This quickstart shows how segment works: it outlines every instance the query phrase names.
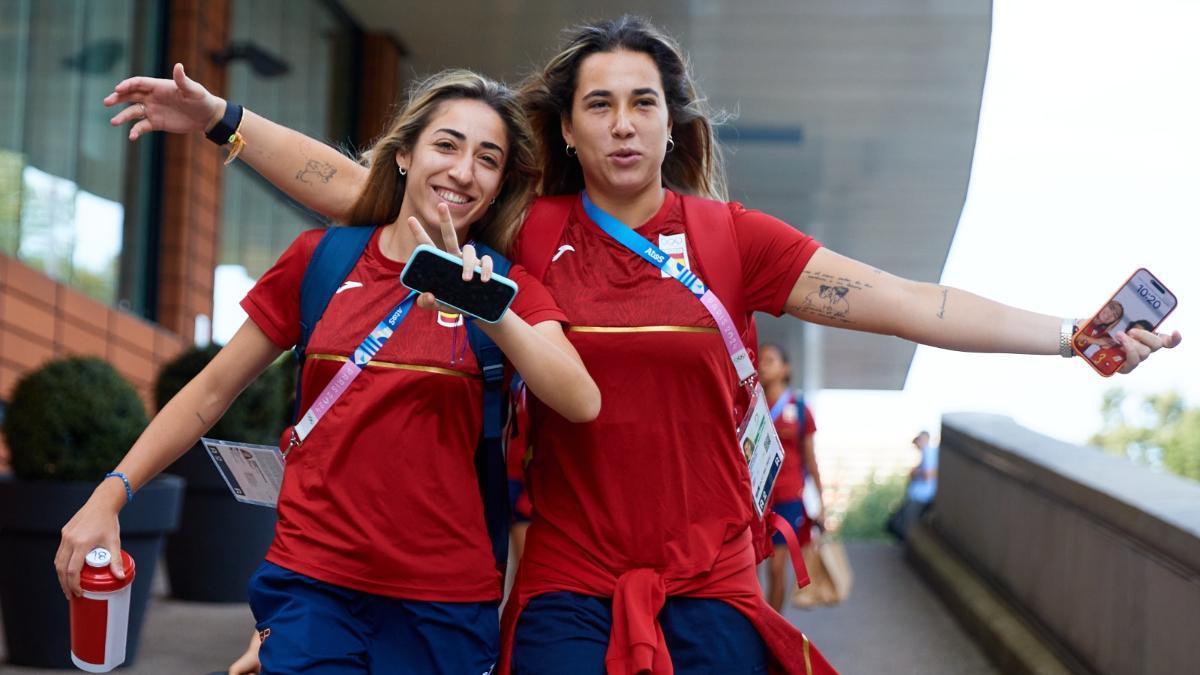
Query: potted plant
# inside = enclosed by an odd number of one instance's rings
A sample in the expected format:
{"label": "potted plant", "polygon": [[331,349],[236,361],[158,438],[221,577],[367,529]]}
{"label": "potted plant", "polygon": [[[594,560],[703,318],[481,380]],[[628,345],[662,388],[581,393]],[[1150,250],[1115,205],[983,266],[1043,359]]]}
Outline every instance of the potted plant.
{"label": "potted plant", "polygon": [[[77,357],[50,362],[24,376],[16,386],[2,427],[11,453],[13,476],[0,480],[0,611],[3,615],[7,648],[11,663],[43,667],[71,667],[68,603],[63,598],[53,563],[60,539],[60,530],[91,495],[98,482],[117,465],[147,424],[145,409],[135,389],[102,359]],[[122,545],[135,559],[137,570],[132,592],[127,654],[130,664],[136,655],[142,621],[164,535],[177,526],[184,482],[175,476],[163,476],[142,487],[120,515]]]}
{"label": "potted plant", "polygon": [[[214,602],[245,602],[248,579],[264,556],[273,537],[276,515],[273,509],[236,502],[202,445],[197,444],[166,471],[184,477],[187,485],[179,529],[168,540],[166,554],[167,570],[172,596],[181,600]],[[265,444],[276,444],[285,425],[284,374],[279,365],[269,368],[245,389],[206,436],[225,440]],[[215,346],[187,350],[163,368],[155,386],[156,403],[161,408],[208,364],[220,349]],[[219,556],[220,564],[212,564],[214,554]]]}

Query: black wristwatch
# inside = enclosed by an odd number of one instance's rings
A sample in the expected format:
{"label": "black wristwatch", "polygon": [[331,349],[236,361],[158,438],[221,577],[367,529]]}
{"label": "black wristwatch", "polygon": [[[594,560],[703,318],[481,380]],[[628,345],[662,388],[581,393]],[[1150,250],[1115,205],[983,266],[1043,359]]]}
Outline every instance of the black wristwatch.
{"label": "black wristwatch", "polygon": [[205,133],[208,139],[219,146],[225,145],[231,142],[241,123],[244,110],[240,104],[227,102],[225,111],[221,119],[210,129]]}

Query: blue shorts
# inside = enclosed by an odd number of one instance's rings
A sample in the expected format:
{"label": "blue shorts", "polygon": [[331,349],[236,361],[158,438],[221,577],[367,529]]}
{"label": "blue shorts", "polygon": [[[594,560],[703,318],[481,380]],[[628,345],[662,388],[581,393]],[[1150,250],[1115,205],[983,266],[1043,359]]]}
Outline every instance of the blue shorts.
{"label": "blue shorts", "polygon": [[[605,658],[611,627],[611,600],[567,592],[556,592],[535,597],[522,611],[516,629],[513,658],[513,675],[605,675]],[[659,617],[676,675],[765,675],[768,671],[765,645],[751,623],[736,609],[721,600],[697,598],[669,597]]]}
{"label": "blue shorts", "polygon": [[[774,510],[791,524],[793,528],[798,530],[804,522],[806,517],[803,502],[800,500],[791,500],[793,501],[779,502],[774,505]],[[786,546],[786,541],[783,535],[779,532],[775,532],[772,537],[772,541],[775,546]]]}
{"label": "blue shorts", "polygon": [[264,675],[302,673],[320,675],[359,673],[422,673],[454,675],[479,675],[489,672],[497,658],[499,643],[498,602],[451,603],[404,600],[347,589],[313,579],[265,561],[256,571],[249,582],[249,600],[258,631],[271,630],[261,647],[259,657]]}

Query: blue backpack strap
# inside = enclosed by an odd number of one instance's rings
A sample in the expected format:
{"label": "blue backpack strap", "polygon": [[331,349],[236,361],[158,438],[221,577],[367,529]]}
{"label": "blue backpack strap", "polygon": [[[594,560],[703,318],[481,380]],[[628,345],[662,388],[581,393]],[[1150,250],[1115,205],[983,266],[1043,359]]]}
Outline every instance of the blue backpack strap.
{"label": "blue backpack strap", "polygon": [[300,337],[293,350],[297,363],[296,388],[292,419],[297,420],[300,413],[302,372],[307,344],[317,323],[321,318],[331,299],[360,258],[375,231],[375,226],[331,226],[325,232],[310,258],[300,287]]}
{"label": "blue backpack strap", "polygon": [[[468,340],[483,375],[483,431],[475,454],[475,464],[488,532],[491,539],[497,569],[504,570],[507,564],[510,520],[504,430],[507,412],[508,391],[504,384],[504,364],[502,350],[472,321],[467,321]],[[510,261],[489,247],[476,244],[477,253],[480,257],[487,255],[493,258],[493,270],[498,274],[507,275],[511,267]]]}

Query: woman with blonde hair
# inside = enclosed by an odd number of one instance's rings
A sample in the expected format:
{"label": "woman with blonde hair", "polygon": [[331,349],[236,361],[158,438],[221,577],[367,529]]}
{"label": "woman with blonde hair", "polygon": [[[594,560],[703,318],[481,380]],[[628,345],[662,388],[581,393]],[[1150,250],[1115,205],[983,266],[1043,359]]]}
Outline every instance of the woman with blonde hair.
{"label": "woman with blonde hair", "polygon": [[[749,474],[738,426],[761,393],[754,380],[752,313],[760,311],[842,328],[893,335],[927,345],[964,351],[1070,355],[1072,321],[1008,307],[954,288],[905,280],[834,253],[777,218],[726,201],[724,171],[712,121],[678,44],[645,20],[627,16],[569,30],[562,49],[521,90],[544,159],[541,190],[513,246],[513,258],[543,280],[568,318],[568,335],[604,394],[605,407],[593,423],[576,424],[532,396],[527,486],[535,506],[514,591],[506,605],[499,673],[607,675],[689,673],[825,673],[833,671],[804,635],[765,603],[757,581],[755,562],[771,548],[761,513],[770,511],[766,485]],[[338,153],[286,130],[264,127],[253,141],[273,152],[269,161],[251,160],[251,166],[312,209],[338,217],[362,181],[362,172]],[[1181,336],[1132,331],[1122,339],[1128,373],[1157,348],[1176,346]],[[286,176],[308,161],[323,162],[338,172],[329,184],[297,185]]]}
{"label": "woman with blonde hair", "polygon": [[[537,175],[528,128],[510,89],[472,72],[446,71],[417,84],[389,130],[370,151],[365,188],[350,204],[348,224],[363,229],[365,247],[306,340],[301,331],[301,289],[315,249],[336,230],[302,233],[241,302],[250,318],[206,369],[164,407],[112,474],[65,527],[56,563],[64,593],[77,595],[83,557],[96,546],[119,550],[118,512],[142,485],[196,443],[244,386],[287,348],[304,343],[299,409],[309,411],[283,440],[286,462],[274,541],[250,584],[250,602],[262,640],[261,667],[268,673],[434,672],[483,673],[493,666],[498,648],[498,605],[502,591],[502,565],[493,558],[476,469],[477,449],[484,434],[484,377],[475,350],[466,348],[470,326],[428,310],[443,308],[430,293],[415,297],[397,279],[415,246],[440,239],[447,250],[464,257],[464,277],[476,267],[473,239],[505,249]],[[584,423],[597,415],[600,394],[561,329],[563,315],[540,283],[517,265],[508,274],[521,288],[511,307],[496,324],[479,324],[480,333],[501,349],[532,392],[568,418]],[[163,121],[162,130],[197,123],[158,107],[158,98],[194,96],[209,109],[204,120],[241,115],[242,128],[253,115],[206,96],[176,65],[174,81],[134,78],[118,85],[116,94],[136,101],[131,111]],[[483,278],[491,274],[492,258],[482,258]]]}

